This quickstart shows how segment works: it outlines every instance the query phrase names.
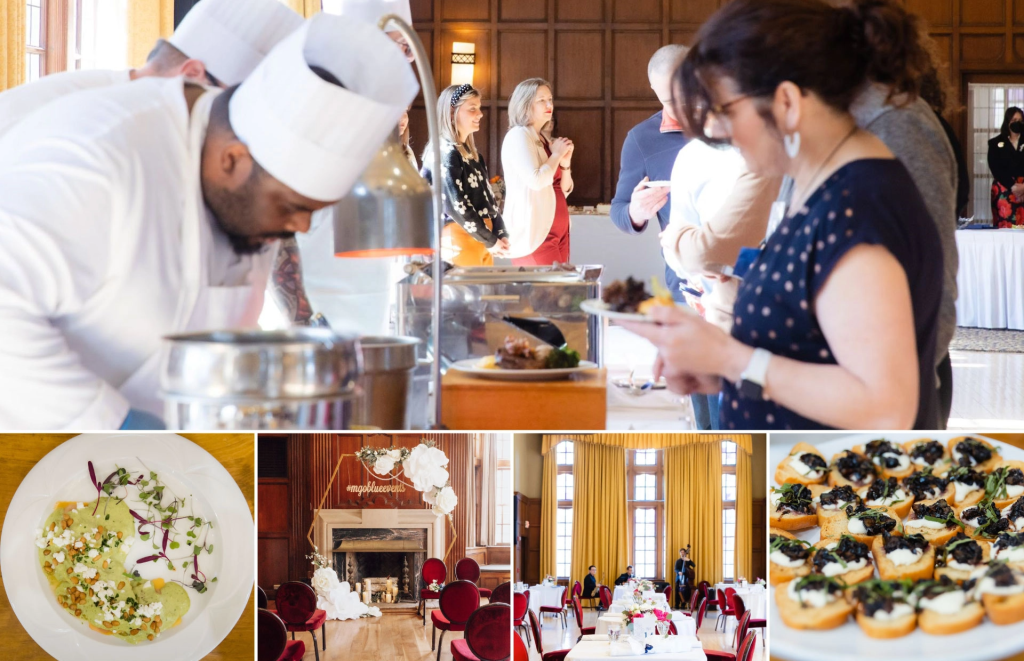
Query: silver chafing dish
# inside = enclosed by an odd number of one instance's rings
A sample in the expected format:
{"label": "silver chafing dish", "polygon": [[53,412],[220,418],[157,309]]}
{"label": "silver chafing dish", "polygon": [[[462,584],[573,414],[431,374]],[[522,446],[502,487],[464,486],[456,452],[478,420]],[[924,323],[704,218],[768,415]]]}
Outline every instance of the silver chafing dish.
{"label": "silver chafing dish", "polygon": [[[507,336],[526,337],[532,342],[556,343],[561,339],[586,359],[603,365],[603,324],[600,318],[582,312],[579,307],[584,300],[600,297],[600,278],[602,267],[595,265],[557,265],[530,267],[501,266],[487,267],[456,267],[446,272],[443,279],[442,364],[447,365],[457,360],[492,355]],[[398,285],[396,320],[397,334],[421,338],[420,356],[426,359],[432,311],[430,277],[425,272],[417,271]]]}

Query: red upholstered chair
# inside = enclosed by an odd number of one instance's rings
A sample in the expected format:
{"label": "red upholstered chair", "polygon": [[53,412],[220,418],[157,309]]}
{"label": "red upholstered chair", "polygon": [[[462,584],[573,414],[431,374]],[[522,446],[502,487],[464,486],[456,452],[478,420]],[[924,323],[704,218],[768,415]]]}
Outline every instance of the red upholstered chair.
{"label": "red upholstered chair", "polygon": [[710,583],[707,580],[699,582],[697,590],[700,591],[704,599],[708,599],[712,598],[710,587]]}
{"label": "red upholstered chair", "polygon": [[583,618],[582,607],[580,603],[579,597],[574,595],[572,604],[578,626],[581,632],[577,642],[582,639],[582,635],[587,635],[594,634],[596,627],[583,627]]}
{"label": "red upholstered chair", "polygon": [[730,605],[725,591],[719,588],[717,591],[718,598],[717,602],[719,613],[718,619],[716,621],[716,631],[719,622],[723,621],[723,618],[727,623],[727,618],[730,616],[735,616],[735,610]]}
{"label": "red upholstered chair", "polygon": [[425,627],[426,612],[427,608],[426,604],[428,600],[433,600],[438,599],[438,593],[432,591],[427,588],[435,579],[439,584],[443,584],[446,580],[447,570],[443,561],[437,558],[429,558],[424,563],[421,573],[423,584],[420,595],[420,605],[423,610],[422,614],[423,622],[423,626]]}
{"label": "red upholstered chair", "polygon": [[581,598],[582,594],[582,586],[579,581],[575,581],[572,590],[572,598]]}
{"label": "red upholstered chair", "polygon": [[[766,620],[762,618],[757,619],[749,617],[751,613],[746,610],[744,601],[739,595],[733,595],[733,607],[735,610],[738,618],[742,618],[745,613],[748,618],[748,623],[747,627],[750,629],[759,629],[766,630]],[[737,641],[742,641],[742,636],[738,635],[734,637],[734,646]]]}
{"label": "red upholstered chair", "polygon": [[607,586],[601,585],[598,590],[599,596],[599,601],[601,605],[605,610],[609,609],[612,603],[612,590]]}
{"label": "red upholstered chair", "polygon": [[750,612],[745,612],[739,617],[732,645],[734,648],[738,649],[740,643],[746,635],[749,629]]}
{"label": "red upholstered chair", "polygon": [[510,582],[505,582],[498,585],[492,592],[490,599],[490,603],[504,603],[511,606],[511,600],[512,588]]}
{"label": "red upholstered chair", "polygon": [[538,652],[541,656],[543,661],[564,661],[565,656],[572,650],[565,649],[544,654],[542,647],[542,635],[537,616],[531,609],[528,614],[535,644]]}
{"label": "red upholstered chair", "polygon": [[303,641],[288,641],[287,636],[287,629],[283,621],[275,614],[261,607],[258,611],[258,661],[300,661],[305,653],[305,646]]}
{"label": "red upholstered chair", "polygon": [[749,632],[743,639],[737,654],[721,651],[704,649],[704,653],[709,661],[752,661],[755,643],[755,636],[753,632]]}
{"label": "red upholstered chair", "polygon": [[695,618],[696,622],[696,635],[699,640],[699,634],[706,612],[709,603],[709,599],[700,599],[700,603],[697,609]]}
{"label": "red upholstered chair", "polygon": [[508,632],[511,610],[507,604],[495,603],[480,608],[473,612],[467,623],[464,638],[453,640],[450,645],[454,661],[506,661],[510,655],[510,640]]}
{"label": "red upholstered chair", "polygon": [[257,602],[258,608],[267,609],[268,607],[268,601],[267,596],[265,592],[261,587],[257,586]]}
{"label": "red upholstered chair", "polygon": [[692,591],[692,592],[688,610],[684,611],[692,616],[696,611],[702,597],[701,593],[696,590]]}
{"label": "red upholstered chair", "polygon": [[567,596],[569,591],[568,586],[561,591],[561,606],[541,606],[540,610],[541,618],[545,613],[559,615],[561,619],[563,626],[567,626],[566,615],[567,617]]}
{"label": "red upholstered chair", "polygon": [[672,599],[672,587],[669,583],[662,591],[665,597],[666,601],[669,605],[670,610],[671,609]]}
{"label": "red upholstered chair", "polygon": [[277,614],[284,622],[288,631],[292,632],[292,639],[295,640],[295,632],[309,631],[312,635],[316,661],[319,661],[319,651],[315,632],[319,627],[322,631],[324,649],[326,649],[326,637],[325,632],[326,612],[316,608],[317,599],[312,587],[304,583],[295,581],[282,584],[278,589],[275,601]]}
{"label": "red upholstered chair", "polygon": [[458,580],[468,580],[478,585],[478,589],[482,598],[490,599],[492,592],[490,589],[480,588],[478,584],[481,573],[479,565],[473,558],[465,557],[456,563],[455,573]]}
{"label": "red upholstered chair", "polygon": [[528,644],[530,641],[530,636],[528,626],[526,619],[529,608],[529,597],[527,593],[513,593],[512,614],[513,626],[517,631],[521,629],[526,637]]}
{"label": "red upholstered chair", "polygon": [[457,580],[446,585],[441,591],[438,599],[440,610],[431,610],[432,627],[432,651],[435,647],[436,630],[441,630],[440,644],[436,645],[438,661],[443,645],[443,639],[445,631],[465,631],[467,623],[472,613],[480,607],[480,597],[476,585],[469,581]]}
{"label": "red upholstered chair", "polygon": [[514,661],[529,661],[529,650],[526,644],[517,632],[513,637],[513,653]]}

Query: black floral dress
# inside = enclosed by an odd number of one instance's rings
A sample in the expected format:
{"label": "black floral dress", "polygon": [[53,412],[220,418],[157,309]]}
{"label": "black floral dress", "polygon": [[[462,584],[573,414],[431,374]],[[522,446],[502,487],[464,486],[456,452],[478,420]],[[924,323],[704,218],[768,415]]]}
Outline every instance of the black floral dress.
{"label": "black floral dress", "polygon": [[1016,148],[1007,135],[999,135],[989,140],[988,162],[993,178],[991,190],[991,201],[993,224],[1000,228],[1008,228],[1014,225],[1024,225],[1024,198],[1019,198],[1011,192],[1012,185],[1024,183],[1024,136],[1019,140]]}
{"label": "black floral dress", "polygon": [[[454,222],[476,240],[490,248],[500,239],[508,236],[503,219],[500,214],[489,180],[486,165],[482,155],[475,159],[466,159],[453,142],[442,140],[441,145],[441,157],[443,174],[442,187],[446,225]],[[429,149],[424,155],[424,164],[420,174],[432,183],[432,175],[429,164]]]}

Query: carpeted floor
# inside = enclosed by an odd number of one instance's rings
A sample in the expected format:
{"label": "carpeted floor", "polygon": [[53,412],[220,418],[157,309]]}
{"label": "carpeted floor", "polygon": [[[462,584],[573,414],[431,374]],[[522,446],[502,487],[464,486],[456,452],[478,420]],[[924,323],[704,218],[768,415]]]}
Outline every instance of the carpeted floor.
{"label": "carpeted floor", "polygon": [[1006,330],[998,330],[958,327],[955,335],[950,346],[950,350],[965,351],[1024,353],[1024,331]]}

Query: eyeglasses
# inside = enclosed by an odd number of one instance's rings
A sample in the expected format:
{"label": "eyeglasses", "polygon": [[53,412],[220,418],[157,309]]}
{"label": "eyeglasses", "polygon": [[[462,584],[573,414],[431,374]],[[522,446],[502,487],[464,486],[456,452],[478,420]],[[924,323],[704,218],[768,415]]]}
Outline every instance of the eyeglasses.
{"label": "eyeglasses", "polygon": [[734,99],[723,104],[712,105],[710,108],[711,113],[721,118],[727,117],[728,109],[741,101],[751,98],[752,95],[742,95]]}

